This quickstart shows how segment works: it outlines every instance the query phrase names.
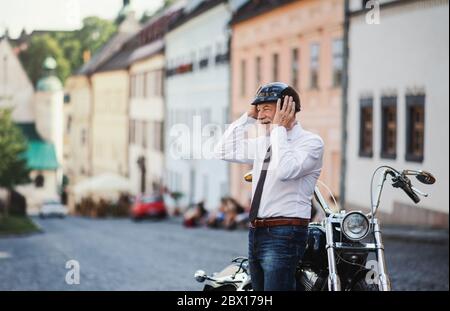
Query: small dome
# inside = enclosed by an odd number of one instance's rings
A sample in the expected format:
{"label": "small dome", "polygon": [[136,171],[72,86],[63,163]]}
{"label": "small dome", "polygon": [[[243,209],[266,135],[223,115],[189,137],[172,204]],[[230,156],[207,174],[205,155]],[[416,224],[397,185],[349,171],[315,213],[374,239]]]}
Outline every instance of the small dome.
{"label": "small dome", "polygon": [[44,71],[44,76],[37,81],[36,90],[44,92],[55,91],[59,91],[63,89],[62,82],[55,76],[54,72],[57,66],[56,60],[52,57],[46,57],[43,63],[42,67]]}
{"label": "small dome", "polygon": [[61,82],[57,77],[53,76],[47,76],[49,77],[45,77],[38,80],[36,90],[37,88],[37,91],[47,92],[52,91],[59,91],[63,89],[62,83]]}

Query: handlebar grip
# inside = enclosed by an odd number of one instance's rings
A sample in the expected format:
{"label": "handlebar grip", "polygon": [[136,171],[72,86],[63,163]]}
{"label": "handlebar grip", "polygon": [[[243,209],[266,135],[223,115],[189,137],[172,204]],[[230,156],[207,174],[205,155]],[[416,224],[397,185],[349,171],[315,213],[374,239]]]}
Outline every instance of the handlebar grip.
{"label": "handlebar grip", "polygon": [[417,204],[420,200],[420,199],[416,193],[412,190],[410,180],[405,176],[398,176],[394,178],[394,181],[393,186],[397,188],[401,188],[413,201],[413,202]]}
{"label": "handlebar grip", "polygon": [[410,186],[405,184],[406,185],[401,187],[404,191],[413,201],[413,202],[417,204],[419,201],[420,203],[420,199],[416,193],[412,190]]}

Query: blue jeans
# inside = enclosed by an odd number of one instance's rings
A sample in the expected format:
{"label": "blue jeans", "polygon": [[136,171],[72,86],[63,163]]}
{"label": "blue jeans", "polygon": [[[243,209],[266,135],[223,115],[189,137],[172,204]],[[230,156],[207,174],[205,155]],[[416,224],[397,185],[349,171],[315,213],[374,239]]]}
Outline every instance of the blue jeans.
{"label": "blue jeans", "polygon": [[253,289],[256,291],[289,291],[296,290],[296,284],[295,273],[298,262],[302,259],[305,251],[308,235],[308,231],[307,227],[295,226],[276,226],[272,227],[268,227],[250,228],[249,235],[249,266]]}

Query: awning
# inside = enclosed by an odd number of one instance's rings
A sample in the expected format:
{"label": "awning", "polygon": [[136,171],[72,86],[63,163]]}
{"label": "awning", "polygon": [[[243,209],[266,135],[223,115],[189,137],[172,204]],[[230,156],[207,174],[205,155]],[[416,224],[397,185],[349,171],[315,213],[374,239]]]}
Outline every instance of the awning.
{"label": "awning", "polygon": [[58,162],[56,156],[54,145],[46,142],[40,141],[29,141],[27,150],[25,153],[26,158],[28,167],[34,170],[55,170],[59,168]]}
{"label": "awning", "polygon": [[85,180],[73,186],[72,190],[76,198],[91,196],[107,198],[112,198],[117,197],[120,193],[124,193],[135,194],[131,181],[128,179],[119,175],[111,173],[105,173]]}
{"label": "awning", "polygon": [[58,169],[59,165],[57,159],[54,144],[44,141],[37,132],[35,127],[35,123],[15,123],[21,130],[27,140],[27,149],[24,154],[24,156],[26,159],[28,168],[35,170],[54,170]]}

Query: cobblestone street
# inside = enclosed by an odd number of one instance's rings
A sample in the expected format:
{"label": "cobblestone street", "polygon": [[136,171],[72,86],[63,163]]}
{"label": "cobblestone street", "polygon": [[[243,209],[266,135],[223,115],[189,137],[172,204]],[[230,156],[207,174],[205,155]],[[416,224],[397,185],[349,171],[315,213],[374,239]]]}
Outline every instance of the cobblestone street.
{"label": "cobblestone street", "polygon": [[[13,237],[0,239],[0,290],[200,290],[203,286],[194,280],[193,275],[197,269],[202,269],[210,273],[222,268],[235,256],[247,254],[247,236],[245,230],[227,231],[202,228],[196,229],[184,229],[177,220],[135,223],[127,219],[114,219],[100,220],[72,217],[62,220],[58,219],[36,220],[46,232],[25,237]],[[448,260],[449,256],[448,244],[393,240],[386,239],[385,244],[388,266],[394,290],[449,290]],[[65,264],[70,259],[76,259],[80,264],[81,273],[79,285],[66,285],[65,280],[66,271]]]}

